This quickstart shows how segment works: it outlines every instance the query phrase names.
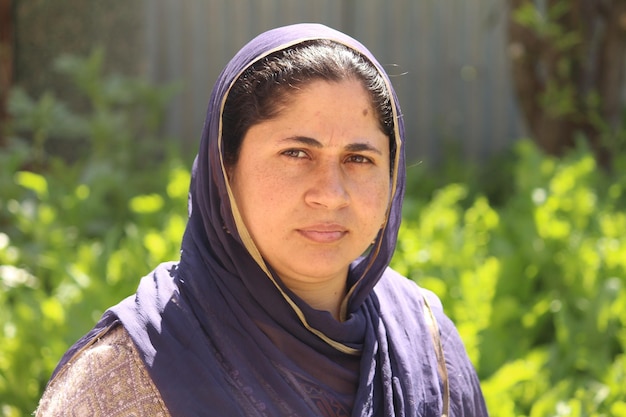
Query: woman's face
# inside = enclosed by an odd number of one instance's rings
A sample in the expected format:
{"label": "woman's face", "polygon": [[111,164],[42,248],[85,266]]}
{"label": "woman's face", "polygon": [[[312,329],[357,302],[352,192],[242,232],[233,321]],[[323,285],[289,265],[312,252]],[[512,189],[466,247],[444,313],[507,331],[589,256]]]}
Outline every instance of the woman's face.
{"label": "woman's face", "polygon": [[277,117],[252,126],[244,137],[236,166],[228,172],[234,196],[246,226],[263,257],[273,268],[287,286],[293,290],[310,285],[345,282],[349,264],[364,252],[375,238],[384,221],[390,196],[390,160],[389,139],[381,130],[368,93],[358,81],[348,80],[339,82],[314,81],[289,98],[287,104]]}

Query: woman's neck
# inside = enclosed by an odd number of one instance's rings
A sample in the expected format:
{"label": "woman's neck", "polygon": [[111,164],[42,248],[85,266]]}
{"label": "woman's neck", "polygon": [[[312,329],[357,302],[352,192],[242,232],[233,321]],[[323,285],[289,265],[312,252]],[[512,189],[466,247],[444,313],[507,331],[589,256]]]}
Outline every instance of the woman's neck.
{"label": "woman's neck", "polygon": [[298,283],[297,287],[288,285],[291,290],[314,309],[330,312],[336,320],[340,320],[340,315],[341,305],[346,294],[346,280],[336,282],[312,283]]}

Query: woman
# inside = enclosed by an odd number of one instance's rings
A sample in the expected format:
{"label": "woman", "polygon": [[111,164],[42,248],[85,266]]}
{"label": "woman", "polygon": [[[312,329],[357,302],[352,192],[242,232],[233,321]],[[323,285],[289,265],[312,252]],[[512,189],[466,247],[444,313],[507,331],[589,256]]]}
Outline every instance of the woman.
{"label": "woman", "polygon": [[389,80],[373,56],[357,40],[318,24],[299,24],[265,32],[243,47],[221,73],[212,94],[190,188],[189,218],[178,263],[163,264],[142,280],[136,294],[106,312],[97,326],[66,353],[49,383],[37,415],[308,416],[487,416],[477,378],[457,333],[435,296],[388,268],[397,238],[405,178],[401,113]]}

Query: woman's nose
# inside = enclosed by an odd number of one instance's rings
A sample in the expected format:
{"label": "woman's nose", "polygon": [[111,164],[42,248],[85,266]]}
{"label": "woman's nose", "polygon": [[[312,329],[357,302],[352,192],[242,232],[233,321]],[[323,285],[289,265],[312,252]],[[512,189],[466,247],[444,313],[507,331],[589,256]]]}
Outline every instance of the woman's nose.
{"label": "woman's nose", "polygon": [[337,209],[348,205],[350,200],[347,186],[347,181],[339,163],[325,163],[320,165],[313,171],[310,186],[305,194],[305,202],[312,207],[322,207],[328,209]]}

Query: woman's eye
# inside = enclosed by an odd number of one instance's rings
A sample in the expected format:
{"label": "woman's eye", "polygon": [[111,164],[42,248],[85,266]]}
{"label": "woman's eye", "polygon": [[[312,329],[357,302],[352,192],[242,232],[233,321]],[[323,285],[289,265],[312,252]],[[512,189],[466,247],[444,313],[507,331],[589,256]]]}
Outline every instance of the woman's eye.
{"label": "woman's eye", "polygon": [[283,151],[282,154],[289,157],[296,158],[303,158],[307,157],[307,155],[304,151],[296,149],[288,149],[290,150]]}
{"label": "woman's eye", "polygon": [[364,164],[373,162],[371,159],[365,156],[361,155],[351,155],[347,158],[347,162],[359,163]]}

